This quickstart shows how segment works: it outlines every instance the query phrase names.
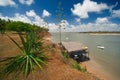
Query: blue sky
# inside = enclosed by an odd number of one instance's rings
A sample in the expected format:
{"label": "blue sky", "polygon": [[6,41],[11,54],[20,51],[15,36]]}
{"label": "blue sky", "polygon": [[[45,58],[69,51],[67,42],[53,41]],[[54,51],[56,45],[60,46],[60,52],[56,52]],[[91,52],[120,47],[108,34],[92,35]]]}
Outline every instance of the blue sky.
{"label": "blue sky", "polygon": [[[76,32],[83,31],[120,31],[120,0],[0,0],[0,18],[5,19],[7,20],[8,18],[12,20],[19,21],[27,22],[28,23],[35,24],[41,26],[48,25],[51,32],[52,31],[58,31],[58,24],[56,18],[57,13],[56,12],[59,1],[60,2],[62,3],[61,7],[65,10],[63,10],[66,20],[61,20],[65,22],[65,25],[61,28],[66,28],[62,30],[64,31],[72,31]],[[47,23],[44,22],[47,21]]]}

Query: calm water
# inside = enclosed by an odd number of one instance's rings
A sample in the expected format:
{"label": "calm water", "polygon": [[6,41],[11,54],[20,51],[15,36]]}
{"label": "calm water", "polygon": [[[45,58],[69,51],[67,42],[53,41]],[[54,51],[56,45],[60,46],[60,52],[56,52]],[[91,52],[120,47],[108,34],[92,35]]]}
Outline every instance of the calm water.
{"label": "calm water", "polygon": [[[88,46],[89,48],[90,53],[92,60],[93,58],[95,62],[100,66],[102,66],[102,70],[105,72],[102,74],[108,75],[111,79],[112,80],[120,80],[120,35],[91,35],[87,34],[73,33],[62,33],[62,41],[74,41],[82,43]],[[55,42],[59,42],[59,34],[57,33],[52,33],[54,43]],[[103,50],[99,49],[95,46],[100,45],[101,45],[105,47],[105,49]],[[94,65],[93,67],[98,67]]]}

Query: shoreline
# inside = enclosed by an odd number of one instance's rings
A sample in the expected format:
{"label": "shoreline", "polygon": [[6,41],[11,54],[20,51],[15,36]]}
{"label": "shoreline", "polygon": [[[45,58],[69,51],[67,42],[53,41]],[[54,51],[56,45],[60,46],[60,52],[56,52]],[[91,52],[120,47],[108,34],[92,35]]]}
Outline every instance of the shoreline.
{"label": "shoreline", "polygon": [[[86,62],[82,62],[81,65],[82,66],[84,67],[85,65],[87,68],[88,75],[89,74],[91,74],[89,75],[93,77],[97,79],[95,80],[109,80],[109,78],[106,78],[106,76],[101,75],[97,73],[97,71],[93,69],[88,65],[87,66],[88,62],[87,60]],[[53,43],[54,45],[54,40],[53,42],[52,36],[47,37],[43,38]],[[56,44],[56,43],[55,42],[55,44]]]}
{"label": "shoreline", "polygon": [[[96,36],[88,35],[90,34],[84,35],[81,34],[81,36],[79,33],[75,33],[72,35],[69,33],[65,33],[67,34],[63,34],[63,41],[73,41],[81,43],[81,42],[89,46],[90,56],[90,60],[85,62],[83,62],[81,63],[85,65],[82,65],[87,68],[89,74],[90,72],[91,76],[92,74],[98,77],[99,78],[101,79],[99,80],[118,80],[120,78],[119,74],[119,70],[120,70],[118,66],[120,65],[118,64],[113,65],[115,64],[113,63],[118,63],[118,59],[119,60],[118,58],[119,54],[118,56],[115,54],[111,54],[113,53],[108,51],[115,51],[113,52],[118,54],[119,52],[118,53],[119,49],[119,45],[117,43],[119,42],[120,34],[107,34],[105,37],[103,33],[102,35],[104,36],[98,36],[102,34],[98,34],[97,38]],[[96,45],[99,44],[101,43],[101,45],[103,45],[107,48],[104,50],[100,50],[96,48]],[[59,42],[59,37],[58,39],[57,34],[53,34],[52,37],[54,39],[51,39],[55,42]],[[71,39],[67,40],[65,39],[66,35],[69,38]],[[112,60],[112,58],[115,58],[113,57],[117,58],[116,60]],[[105,43],[108,41],[110,43]],[[107,57],[107,53],[109,56],[110,54],[110,58],[108,55]],[[89,40],[93,40],[92,42]],[[111,48],[113,49],[115,50],[111,50]],[[114,38],[112,39],[111,39],[112,37]],[[102,39],[105,38],[105,40]],[[114,40],[115,37],[116,40]],[[108,46],[109,44],[110,46],[110,47]],[[116,36],[112,36],[113,35],[114,35]],[[113,41],[112,43],[110,42]],[[94,43],[93,45],[91,44]],[[106,54],[102,54],[105,53],[106,53]],[[96,33],[95,35],[97,35]],[[115,46],[114,44],[115,42]],[[116,47],[117,45],[117,49]],[[112,45],[114,46],[111,46]],[[113,55],[115,56],[112,56]]]}
{"label": "shoreline", "polygon": [[[110,79],[105,76],[100,74],[88,64],[90,62],[88,61],[84,62],[82,62],[81,65],[82,66],[87,68],[88,73],[89,73],[93,76],[94,76],[101,80],[108,80]],[[53,44],[54,42],[52,38],[52,36],[50,36],[44,39],[51,41]]]}
{"label": "shoreline", "polygon": [[96,62],[92,57],[90,60],[90,61],[83,62],[82,65],[86,66],[87,67],[87,71],[91,74],[93,74],[93,76],[95,76],[99,78],[101,80],[113,80],[113,78],[109,76],[107,72],[103,69],[103,67]]}
{"label": "shoreline", "polygon": [[[82,62],[81,65],[82,66],[87,68],[88,73],[97,78],[101,80],[108,80],[110,79],[105,76],[100,74],[88,64],[90,62],[88,61],[84,62]],[[50,42],[54,43],[51,37],[49,37],[45,39],[52,41]]]}
{"label": "shoreline", "polygon": [[95,33],[89,33],[89,35],[120,35],[120,34],[113,34],[115,33],[109,34],[103,34],[105,33],[101,34],[97,33],[99,34]]}

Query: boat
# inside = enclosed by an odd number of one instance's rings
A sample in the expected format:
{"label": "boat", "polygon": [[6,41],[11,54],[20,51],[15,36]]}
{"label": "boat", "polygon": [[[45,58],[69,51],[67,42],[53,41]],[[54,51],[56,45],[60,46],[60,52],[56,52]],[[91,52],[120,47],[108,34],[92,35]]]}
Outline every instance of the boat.
{"label": "boat", "polygon": [[97,45],[97,48],[102,49],[106,48],[105,47],[100,45]]}

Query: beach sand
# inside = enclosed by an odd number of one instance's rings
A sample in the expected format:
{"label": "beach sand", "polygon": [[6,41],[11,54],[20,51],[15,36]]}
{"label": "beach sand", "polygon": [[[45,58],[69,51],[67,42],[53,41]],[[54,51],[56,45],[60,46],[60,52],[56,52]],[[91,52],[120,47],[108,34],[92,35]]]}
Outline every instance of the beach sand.
{"label": "beach sand", "polygon": [[82,63],[83,66],[86,66],[88,72],[94,75],[102,80],[117,80],[112,77],[112,75],[111,77],[109,73],[104,70],[103,66],[102,66],[99,64],[91,57],[92,58],[88,61]]}

